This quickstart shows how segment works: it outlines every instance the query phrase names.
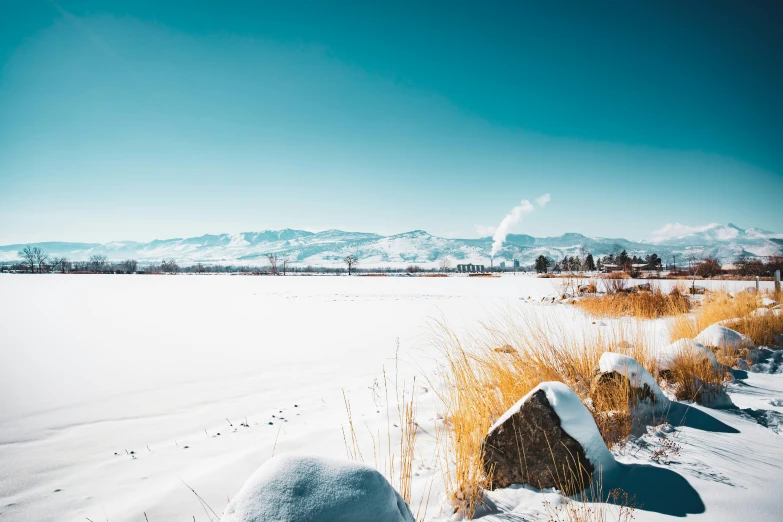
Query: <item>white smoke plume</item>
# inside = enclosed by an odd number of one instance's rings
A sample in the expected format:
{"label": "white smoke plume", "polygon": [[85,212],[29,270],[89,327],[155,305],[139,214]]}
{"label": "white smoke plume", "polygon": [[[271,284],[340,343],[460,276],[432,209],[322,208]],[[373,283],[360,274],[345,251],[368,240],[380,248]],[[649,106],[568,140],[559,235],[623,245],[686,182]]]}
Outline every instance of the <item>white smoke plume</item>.
{"label": "white smoke plume", "polygon": [[550,195],[551,194],[547,193],[536,198],[536,202],[539,206],[540,207],[544,207],[551,199]]}
{"label": "white smoke plume", "polygon": [[493,258],[500,249],[508,234],[512,226],[519,222],[522,217],[531,213],[535,207],[527,200],[522,200],[520,205],[514,207],[508,215],[504,217],[494,234],[491,255]]}

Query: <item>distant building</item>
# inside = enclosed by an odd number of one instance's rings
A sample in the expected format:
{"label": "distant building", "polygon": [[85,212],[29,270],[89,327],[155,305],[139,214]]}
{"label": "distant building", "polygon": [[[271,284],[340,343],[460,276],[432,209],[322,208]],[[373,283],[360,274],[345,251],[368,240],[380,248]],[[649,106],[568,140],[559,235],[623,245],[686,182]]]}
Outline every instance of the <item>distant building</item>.
{"label": "distant building", "polygon": [[506,265],[505,261],[502,261],[499,266],[501,270],[505,270],[506,266]]}
{"label": "distant building", "polygon": [[457,264],[457,271],[463,273],[461,272],[474,273],[485,272],[485,265],[463,264]]}
{"label": "distant building", "polygon": [[520,263],[519,259],[514,259],[513,261],[513,265],[514,269],[519,269],[520,267]]}

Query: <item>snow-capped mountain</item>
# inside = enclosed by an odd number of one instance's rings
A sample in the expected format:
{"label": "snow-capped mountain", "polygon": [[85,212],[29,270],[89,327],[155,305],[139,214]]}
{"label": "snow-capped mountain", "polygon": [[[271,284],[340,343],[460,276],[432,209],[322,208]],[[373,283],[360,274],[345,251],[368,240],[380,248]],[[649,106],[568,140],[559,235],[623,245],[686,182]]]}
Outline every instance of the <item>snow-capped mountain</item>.
{"label": "snow-capped mountain", "polygon": [[[300,265],[326,266],[339,264],[347,254],[358,255],[362,266],[395,266],[413,264],[432,266],[447,256],[455,263],[464,262],[489,263],[492,238],[460,239],[438,237],[421,230],[386,236],[370,233],[329,230],[315,233],[301,230],[284,229],[159,240],[148,242],[118,241],[102,244],[92,243],[45,242],[33,244],[52,256],[65,257],[73,261],[84,260],[95,254],[106,255],[110,260],[135,259],[145,262],[175,259],[181,264],[200,262],[231,264],[264,265],[268,253],[276,253]],[[699,258],[713,256],[728,264],[741,254],[757,257],[783,254],[783,235],[753,228],[745,230],[730,224],[687,229],[649,242],[637,242],[619,238],[588,237],[577,233],[568,233],[560,236],[538,238],[527,235],[510,234],[495,259],[495,263],[517,259],[524,265],[530,265],[541,254],[557,259],[590,252],[596,257],[625,250],[631,255],[646,255],[654,252],[668,262],[674,254],[684,261],[684,256]],[[0,261],[18,260],[18,253],[25,244],[0,246]]]}

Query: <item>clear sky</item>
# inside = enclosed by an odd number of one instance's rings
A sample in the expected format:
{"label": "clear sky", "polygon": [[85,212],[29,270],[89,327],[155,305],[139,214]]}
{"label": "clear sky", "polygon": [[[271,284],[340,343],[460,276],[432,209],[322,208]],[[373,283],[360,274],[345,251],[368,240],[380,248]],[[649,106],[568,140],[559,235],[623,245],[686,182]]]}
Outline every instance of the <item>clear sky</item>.
{"label": "clear sky", "polygon": [[783,231],[783,2],[525,2],[305,2],[130,0],[0,0],[0,244],[53,240],[80,241],[141,240],[291,227],[315,230],[334,228],[392,234],[418,228],[442,236],[475,237],[498,224],[521,201],[549,193],[552,201],[521,219],[512,231],[540,236],[578,231],[590,235],[647,239],[668,223],[698,226],[715,222]]}

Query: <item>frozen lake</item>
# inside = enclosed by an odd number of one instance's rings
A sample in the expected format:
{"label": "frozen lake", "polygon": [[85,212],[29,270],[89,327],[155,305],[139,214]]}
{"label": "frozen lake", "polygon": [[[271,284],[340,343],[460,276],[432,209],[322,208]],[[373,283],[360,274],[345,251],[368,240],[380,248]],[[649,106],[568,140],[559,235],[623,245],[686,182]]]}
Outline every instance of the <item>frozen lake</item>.
{"label": "frozen lake", "polygon": [[[428,341],[431,320],[444,319],[455,328],[471,327],[501,308],[526,306],[519,297],[537,298],[555,292],[558,281],[521,275],[498,278],[162,276],[1,275],[0,288],[0,516],[10,520],[142,520],[145,511],[151,521],[208,518],[184,482],[195,489],[219,513],[251,473],[275,451],[301,451],[333,456],[345,456],[342,429],[346,421],[343,390],[353,403],[354,413],[370,432],[386,431],[387,416],[380,410],[372,387],[385,369],[407,383],[431,369],[438,354]],[[433,394],[422,392],[419,414],[432,416],[436,408]],[[753,285],[747,282],[733,282],[733,290]],[[395,359],[399,339],[399,363]]]}

